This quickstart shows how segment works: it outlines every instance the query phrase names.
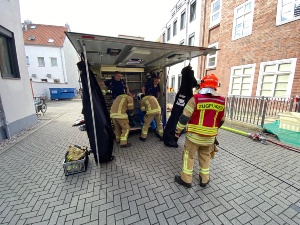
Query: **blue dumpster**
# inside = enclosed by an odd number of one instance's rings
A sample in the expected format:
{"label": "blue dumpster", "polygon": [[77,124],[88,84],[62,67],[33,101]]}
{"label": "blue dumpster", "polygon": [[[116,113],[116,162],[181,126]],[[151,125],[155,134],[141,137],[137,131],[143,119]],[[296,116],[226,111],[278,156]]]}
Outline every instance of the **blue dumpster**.
{"label": "blue dumpster", "polygon": [[50,92],[51,101],[52,100],[54,100],[58,99],[56,100],[67,99],[71,99],[76,97],[76,88],[49,88]]}

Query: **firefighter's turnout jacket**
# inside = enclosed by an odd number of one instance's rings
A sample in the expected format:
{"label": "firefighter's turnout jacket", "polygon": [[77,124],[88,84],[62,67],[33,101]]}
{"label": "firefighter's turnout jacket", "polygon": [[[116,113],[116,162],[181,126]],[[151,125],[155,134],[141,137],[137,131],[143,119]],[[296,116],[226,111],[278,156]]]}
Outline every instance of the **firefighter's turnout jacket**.
{"label": "firefighter's turnout jacket", "polygon": [[161,138],[163,135],[163,129],[161,119],[161,108],[157,100],[154,96],[144,96],[140,101],[140,107],[141,111],[145,112],[146,114],[144,117],[144,122],[142,130],[142,134],[141,136],[142,138],[146,138],[150,124],[154,117],[157,126],[156,130],[157,132],[160,136]]}
{"label": "firefighter's turnout jacket", "polygon": [[122,94],[122,95],[117,96],[115,100],[113,102],[110,112],[110,116],[112,120],[114,126],[114,130],[117,142],[120,142],[120,145],[126,145],[127,143],[128,136],[130,129],[128,116],[127,112],[132,111],[134,108],[133,102],[133,98],[130,96],[126,94]]}
{"label": "firefighter's turnout jacket", "polygon": [[225,110],[225,98],[220,96],[214,96],[210,94],[195,94],[189,101],[185,107],[183,113],[178,122],[176,128],[176,133],[180,133],[187,125],[187,129],[185,146],[183,158],[183,166],[181,175],[181,179],[188,183],[192,183],[192,177],[195,155],[198,151],[199,164],[200,168],[199,174],[204,184],[209,181],[209,174],[210,154],[214,149],[214,143],[215,137],[218,133],[218,129],[221,123],[225,118],[224,114]]}

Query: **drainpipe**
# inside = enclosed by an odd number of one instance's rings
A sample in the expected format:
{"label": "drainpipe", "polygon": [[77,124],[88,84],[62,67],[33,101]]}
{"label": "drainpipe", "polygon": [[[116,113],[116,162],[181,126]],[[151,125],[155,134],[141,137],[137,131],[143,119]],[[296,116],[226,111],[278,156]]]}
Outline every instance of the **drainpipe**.
{"label": "drainpipe", "polygon": [[65,64],[63,58],[63,52],[62,47],[60,47],[60,51],[61,61],[62,66],[63,74],[64,83],[68,83],[67,82],[65,71]]}
{"label": "drainpipe", "polygon": [[[186,45],[189,45],[188,40],[189,42],[188,37],[189,37],[188,32],[189,16],[189,12],[190,6],[189,8],[190,4],[190,0],[187,0],[186,7],[186,36],[185,41],[186,39]],[[186,59],[184,62],[184,67],[186,67]]]}
{"label": "drainpipe", "polygon": [[[203,48],[204,42],[205,26],[206,24],[206,6],[207,2],[208,1],[204,0],[203,16],[202,32],[201,48],[202,46]],[[205,61],[205,56],[201,56],[200,63],[200,80],[204,75],[205,62],[202,61]]]}

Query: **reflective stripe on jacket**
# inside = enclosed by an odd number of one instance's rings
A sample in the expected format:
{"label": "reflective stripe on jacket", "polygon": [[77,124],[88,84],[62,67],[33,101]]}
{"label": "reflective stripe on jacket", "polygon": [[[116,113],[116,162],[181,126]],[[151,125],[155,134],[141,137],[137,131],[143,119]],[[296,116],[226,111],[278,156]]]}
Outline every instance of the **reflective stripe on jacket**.
{"label": "reflective stripe on jacket", "polygon": [[224,117],[225,105],[225,98],[220,96],[214,96],[206,94],[197,94],[193,96],[194,100],[195,106],[192,116],[191,116],[188,124],[187,131],[206,136],[216,136],[218,132],[218,128],[223,117]]}
{"label": "reflective stripe on jacket", "polygon": [[128,110],[132,110],[134,109],[133,102],[133,98],[130,96],[126,94],[121,94],[123,95],[119,95],[113,102],[110,112],[110,117],[113,118],[126,119],[128,118],[127,111]]}
{"label": "reflective stripe on jacket", "polygon": [[154,96],[146,96],[142,98],[140,102],[140,107],[141,111],[146,111],[147,116],[148,115],[159,114],[161,113],[161,108],[157,100]]}

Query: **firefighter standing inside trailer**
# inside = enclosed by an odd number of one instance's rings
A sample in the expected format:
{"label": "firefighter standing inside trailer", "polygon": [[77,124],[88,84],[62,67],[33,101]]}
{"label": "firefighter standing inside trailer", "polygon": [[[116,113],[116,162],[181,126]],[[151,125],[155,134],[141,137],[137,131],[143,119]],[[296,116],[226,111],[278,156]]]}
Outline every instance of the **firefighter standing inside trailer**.
{"label": "firefighter standing inside trailer", "polygon": [[129,89],[127,84],[126,83],[122,78],[122,74],[118,71],[115,71],[115,73],[114,77],[104,82],[107,87],[111,90],[112,98],[112,99],[116,99],[117,97],[118,96],[122,94],[126,94],[130,95]]}
{"label": "firefighter standing inside trailer", "polygon": [[185,139],[181,176],[176,175],[174,181],[186,187],[191,187],[195,155],[197,151],[200,169],[199,173],[200,185],[201,187],[205,187],[210,181],[209,174],[209,170],[211,154],[214,149],[215,136],[219,133],[217,129],[221,127],[225,120],[225,98],[218,95],[216,91],[218,84],[218,78],[212,74],[210,75],[206,75],[201,81],[199,93],[194,95],[189,101],[185,107],[183,112],[179,119],[176,128],[176,136],[179,137],[180,132],[187,126],[186,141]]}
{"label": "firefighter standing inside trailer", "polygon": [[140,107],[141,111],[147,113],[144,117],[144,121],[142,129],[141,137],[139,138],[140,140],[145,142],[147,137],[149,127],[152,120],[155,119],[156,125],[156,133],[158,137],[162,140],[163,134],[163,129],[161,119],[161,108],[157,100],[154,96],[146,96],[142,93],[138,93],[138,99],[140,102]]}
{"label": "firefighter standing inside trailer", "polygon": [[133,98],[130,96],[126,94],[122,94],[118,96],[117,96],[115,100],[113,102],[110,113],[110,117],[112,120],[114,126],[114,130],[117,142],[118,143],[120,143],[120,147],[123,148],[130,147],[131,145],[132,144],[128,142],[128,137],[130,129],[128,115],[131,116],[133,113],[134,106],[133,103]]}

